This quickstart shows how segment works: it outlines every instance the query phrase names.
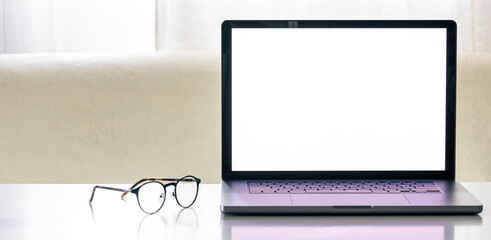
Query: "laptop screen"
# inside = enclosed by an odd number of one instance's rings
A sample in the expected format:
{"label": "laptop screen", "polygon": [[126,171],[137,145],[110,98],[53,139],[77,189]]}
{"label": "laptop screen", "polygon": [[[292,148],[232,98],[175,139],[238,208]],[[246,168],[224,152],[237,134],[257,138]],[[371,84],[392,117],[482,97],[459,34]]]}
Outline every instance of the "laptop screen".
{"label": "laptop screen", "polygon": [[446,28],[231,28],[231,171],[444,171],[445,165],[446,53]]}

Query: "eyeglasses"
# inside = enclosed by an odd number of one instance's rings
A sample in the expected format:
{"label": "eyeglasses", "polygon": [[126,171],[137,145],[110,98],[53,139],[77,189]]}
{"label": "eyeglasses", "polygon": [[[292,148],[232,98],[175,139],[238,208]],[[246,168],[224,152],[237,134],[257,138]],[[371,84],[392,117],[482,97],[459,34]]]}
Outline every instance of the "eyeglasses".
{"label": "eyeglasses", "polygon": [[[159,211],[162,207],[165,201],[167,187],[174,186],[173,196],[181,207],[186,208],[190,207],[195,201],[198,195],[200,179],[190,175],[188,175],[178,179],[174,178],[146,178],[142,179],[137,182],[127,190],[125,189],[116,188],[101,186],[94,186],[89,203],[90,205],[92,203],[95,191],[97,188],[124,192],[121,196],[122,200],[129,192],[136,194],[137,200],[140,207],[145,213],[153,214]],[[171,183],[164,184],[161,182],[169,182]]]}

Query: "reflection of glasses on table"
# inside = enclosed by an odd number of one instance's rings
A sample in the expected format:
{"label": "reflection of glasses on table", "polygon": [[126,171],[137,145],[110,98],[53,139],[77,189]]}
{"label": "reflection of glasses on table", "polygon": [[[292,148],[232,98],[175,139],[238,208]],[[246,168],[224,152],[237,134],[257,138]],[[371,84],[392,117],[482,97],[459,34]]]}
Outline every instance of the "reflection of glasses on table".
{"label": "reflection of glasses on table", "polygon": [[[94,196],[95,190],[98,188],[123,192],[121,196],[122,200],[129,192],[136,194],[140,208],[145,212],[149,214],[155,213],[161,209],[165,201],[166,193],[166,188],[169,186],[174,186],[174,191],[172,195],[180,206],[184,208],[190,207],[195,201],[198,194],[200,179],[190,175],[188,175],[181,178],[146,178],[142,179],[137,182],[127,190],[125,189],[116,188],[101,186],[94,186],[91,197],[88,204],[91,204]],[[166,184],[161,182],[171,182]]]}

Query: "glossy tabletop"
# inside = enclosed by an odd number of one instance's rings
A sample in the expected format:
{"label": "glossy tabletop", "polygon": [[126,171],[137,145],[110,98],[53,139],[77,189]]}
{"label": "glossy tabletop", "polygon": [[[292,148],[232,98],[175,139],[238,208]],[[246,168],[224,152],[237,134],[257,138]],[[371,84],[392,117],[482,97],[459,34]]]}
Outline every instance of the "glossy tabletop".
{"label": "glossy tabletop", "polygon": [[[10,239],[144,239],[231,239],[235,240],[248,239],[447,239],[491,239],[491,212],[487,207],[491,202],[491,183],[463,183],[484,205],[483,213],[477,215],[407,216],[225,216],[219,211],[220,199],[220,185],[201,184],[197,201],[191,208],[182,209],[169,194],[163,207],[157,214],[147,215],[141,211],[134,195],[130,194],[126,200],[121,200],[119,192],[98,190],[91,206],[88,202],[93,185],[8,184],[0,185],[0,239],[5,240]],[[131,185],[109,185],[115,187],[127,188]]]}

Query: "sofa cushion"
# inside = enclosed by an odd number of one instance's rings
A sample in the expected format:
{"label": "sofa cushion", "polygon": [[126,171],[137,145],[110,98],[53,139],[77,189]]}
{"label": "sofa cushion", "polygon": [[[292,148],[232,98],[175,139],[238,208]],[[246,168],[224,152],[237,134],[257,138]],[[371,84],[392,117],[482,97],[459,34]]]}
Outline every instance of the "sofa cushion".
{"label": "sofa cushion", "polygon": [[457,161],[456,168],[456,178],[462,181],[491,181],[491,54],[461,54],[458,62],[457,91],[457,110],[456,155]]}
{"label": "sofa cushion", "polygon": [[207,183],[219,181],[220,163],[220,54],[215,52],[182,52],[178,53],[100,54],[56,54],[0,55],[0,183],[132,183],[143,177],[179,177],[190,173],[201,178]]}

